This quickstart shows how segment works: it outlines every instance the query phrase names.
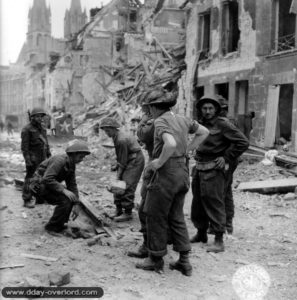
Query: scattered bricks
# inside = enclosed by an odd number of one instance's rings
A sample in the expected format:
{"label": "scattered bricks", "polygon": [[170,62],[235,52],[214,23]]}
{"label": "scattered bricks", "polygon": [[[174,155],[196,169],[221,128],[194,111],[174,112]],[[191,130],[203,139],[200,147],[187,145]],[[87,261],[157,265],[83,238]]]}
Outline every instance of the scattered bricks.
{"label": "scattered bricks", "polygon": [[70,283],[70,272],[65,273],[51,272],[49,275],[50,286],[51,285],[60,286],[65,285]]}
{"label": "scattered bricks", "polygon": [[286,201],[296,200],[297,196],[295,193],[287,193],[284,197],[283,199]]}

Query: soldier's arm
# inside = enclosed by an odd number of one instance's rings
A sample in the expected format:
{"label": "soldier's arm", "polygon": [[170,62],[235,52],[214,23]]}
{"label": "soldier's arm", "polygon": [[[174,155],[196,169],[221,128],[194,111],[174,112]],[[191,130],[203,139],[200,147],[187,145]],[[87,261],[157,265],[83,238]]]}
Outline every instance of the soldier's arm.
{"label": "soldier's arm", "polygon": [[249,142],[248,140],[242,132],[236,127],[232,124],[228,122],[224,124],[223,133],[224,137],[231,143],[230,147],[225,151],[224,158],[227,162],[230,162],[235,159],[239,157],[243,152],[247,150],[249,146]]}
{"label": "soldier's arm", "polygon": [[128,141],[126,140],[121,140],[117,146],[118,147],[117,156],[117,163],[118,167],[117,174],[117,178],[120,179],[122,178],[122,175],[127,166],[128,160]]}
{"label": "soldier's arm", "polygon": [[59,193],[63,193],[65,186],[59,182],[58,182],[56,178],[63,168],[65,164],[65,163],[64,159],[60,158],[62,159],[57,159],[54,161],[50,162],[46,170],[42,179],[42,183],[44,183],[48,189]]}
{"label": "soldier's arm", "polygon": [[187,148],[187,153],[191,151],[196,150],[203,141],[207,138],[209,134],[209,130],[204,126],[200,124],[199,123],[198,127],[195,132],[195,135],[189,144]]}
{"label": "soldier's arm", "polygon": [[27,129],[23,130],[22,129],[21,136],[21,150],[23,154],[24,160],[25,158],[26,165],[28,165],[32,164],[30,158],[29,150],[30,144],[30,135],[29,130],[25,130]]}
{"label": "soldier's arm", "polygon": [[[80,199],[79,198],[79,194],[76,181],[75,173],[71,173],[71,175],[67,177],[67,179],[65,181],[67,189],[68,190],[72,192],[76,197],[77,198],[76,200]],[[64,192],[65,194],[65,189]]]}

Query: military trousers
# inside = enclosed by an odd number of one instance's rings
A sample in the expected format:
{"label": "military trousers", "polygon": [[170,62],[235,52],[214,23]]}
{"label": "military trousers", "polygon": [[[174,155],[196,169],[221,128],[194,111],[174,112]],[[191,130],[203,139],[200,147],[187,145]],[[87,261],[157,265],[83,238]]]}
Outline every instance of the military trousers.
{"label": "military trousers", "polygon": [[147,193],[144,205],[144,212],[146,215],[147,237],[147,247],[150,254],[161,257],[167,254],[168,233],[170,230],[173,247],[173,250],[178,252],[185,251],[190,251],[191,248],[189,238],[188,232],[184,218],[183,209],[185,196],[189,188],[189,172],[184,158],[170,158],[163,166],[154,173],[147,187]]}
{"label": "military trousers", "polygon": [[234,202],[232,189],[233,179],[233,174],[237,168],[238,162],[239,161],[235,160],[236,161],[229,164],[229,168],[225,173],[226,182],[225,187],[225,206],[226,218],[227,222],[229,219],[231,222],[234,217]]}
{"label": "military trousers", "polygon": [[42,194],[37,196],[42,197],[48,204],[56,206],[55,208],[52,216],[48,222],[47,225],[48,228],[56,229],[60,229],[63,228],[64,224],[68,222],[73,206],[73,202],[67,197],[64,194],[60,193],[55,193],[45,188],[42,193]]}
{"label": "military trousers", "polygon": [[22,199],[23,199],[25,203],[31,200],[32,196],[32,193],[29,187],[30,183],[30,181],[32,178],[38,166],[38,165],[27,166],[26,164],[26,175],[24,181],[24,183],[22,193]]}
{"label": "military trousers", "polygon": [[191,209],[191,219],[195,227],[199,230],[207,230],[210,223],[215,233],[224,233],[225,231],[226,218],[224,194],[225,190],[226,180],[224,170],[214,169],[200,171],[195,168],[193,173],[192,184],[192,191],[193,197]]}
{"label": "military trousers", "polygon": [[126,168],[123,173],[122,176],[121,180],[125,181],[126,183],[126,189],[124,194],[122,195],[114,195],[114,202],[117,207],[125,209],[126,211],[130,211],[133,209],[134,205],[135,193],[137,186],[138,183],[141,177],[142,172],[144,168],[145,160],[142,151],[140,151],[136,153],[136,157],[129,161]]}

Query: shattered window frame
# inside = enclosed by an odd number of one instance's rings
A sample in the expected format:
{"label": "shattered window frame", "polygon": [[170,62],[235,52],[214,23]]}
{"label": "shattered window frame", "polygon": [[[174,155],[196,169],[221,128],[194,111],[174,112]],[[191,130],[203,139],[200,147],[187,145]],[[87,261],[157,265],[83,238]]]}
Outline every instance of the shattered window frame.
{"label": "shattered window frame", "polygon": [[239,20],[239,5],[238,0],[228,0],[222,2],[221,13],[221,53],[226,56],[228,53],[237,52],[239,44],[240,39]]}
{"label": "shattered window frame", "polygon": [[211,13],[210,9],[206,11],[198,14],[198,50],[200,53],[199,57],[199,61],[206,60],[209,58],[211,41]]}
{"label": "shattered window frame", "polygon": [[296,25],[297,20],[296,13],[291,11],[292,9],[292,5],[295,0],[272,0],[272,13],[271,26],[272,32],[271,37],[272,35],[272,51],[271,49],[272,54],[280,52],[287,51],[297,48],[296,31]]}

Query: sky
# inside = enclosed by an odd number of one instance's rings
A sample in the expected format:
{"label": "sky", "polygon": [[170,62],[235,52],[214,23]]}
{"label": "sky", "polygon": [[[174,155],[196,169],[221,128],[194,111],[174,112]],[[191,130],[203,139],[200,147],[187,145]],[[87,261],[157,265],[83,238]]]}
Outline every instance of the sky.
{"label": "sky", "polygon": [[[33,3],[33,0],[0,0],[0,65],[7,65],[16,61],[26,37],[28,16],[28,12]],[[70,7],[71,0],[46,0],[47,5],[50,5],[52,17],[52,35],[57,38],[63,37],[64,29],[64,18],[65,10]],[[81,0],[82,9],[86,8],[88,17],[89,19],[89,9],[96,7],[101,7],[101,4],[105,5],[110,0]]]}

